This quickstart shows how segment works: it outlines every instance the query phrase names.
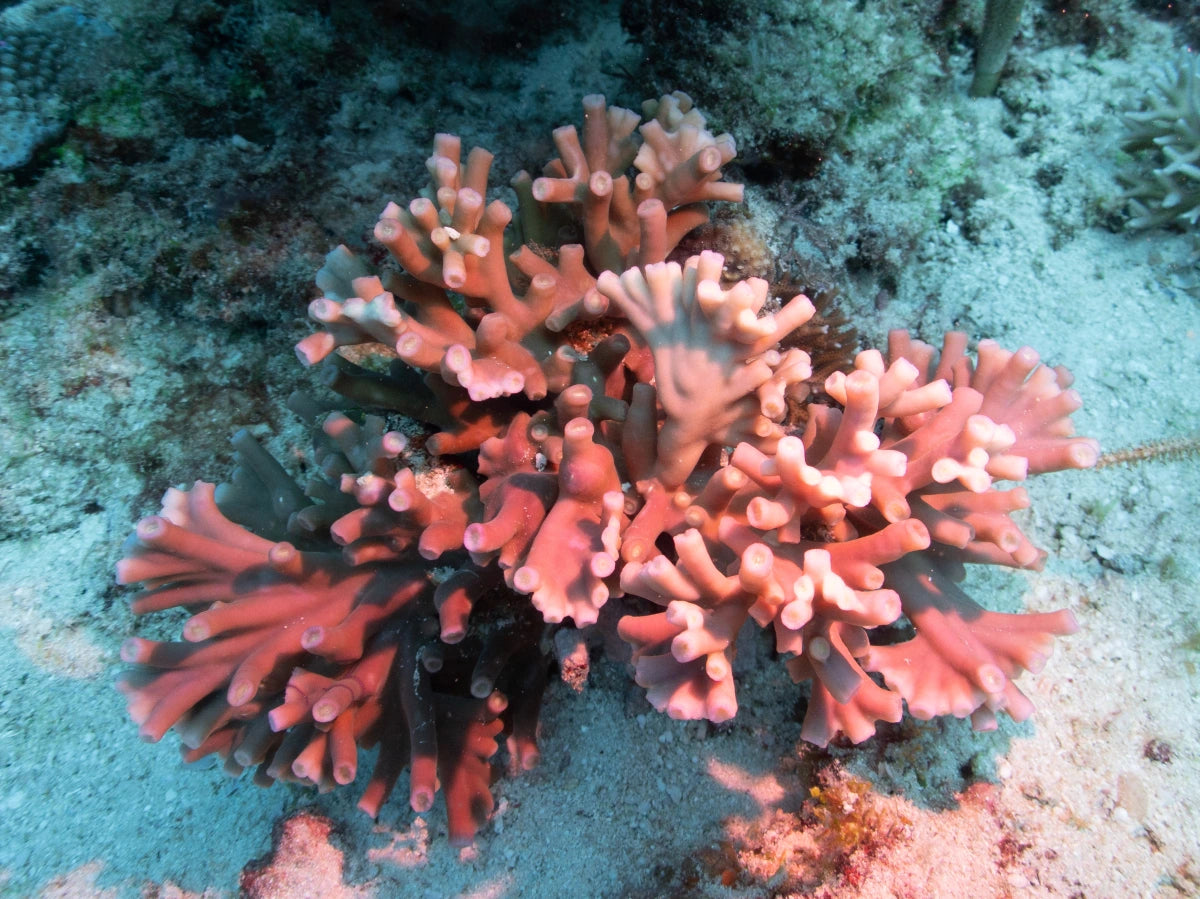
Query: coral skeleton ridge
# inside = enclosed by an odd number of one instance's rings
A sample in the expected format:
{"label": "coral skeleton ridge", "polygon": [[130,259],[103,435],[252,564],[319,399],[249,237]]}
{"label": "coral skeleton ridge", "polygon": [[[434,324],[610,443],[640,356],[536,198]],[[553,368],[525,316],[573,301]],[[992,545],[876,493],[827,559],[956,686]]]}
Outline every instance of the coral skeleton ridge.
{"label": "coral skeleton ridge", "polygon": [[[1041,472],[1094,465],[1097,443],[1073,436],[1070,416],[1081,404],[1066,372],[983,340],[972,360],[964,334],[948,333],[940,352],[901,331],[817,384],[804,345],[788,338],[815,314],[807,297],[774,298],[762,279],[726,282],[719,253],[674,258],[680,238],[708,219],[707,202],[741,200],[742,187],[722,179],[734,140],[713,133],[683,93],[645,103],[643,115],[585,97],[582,134],[569,126],[553,132],[558,155],[536,179],[523,171],[513,179],[519,210],[487,198],[491,154],[438,134],[425,191],[406,206],[388,203],[374,232],[395,263],[380,273],[343,246],[332,251],[316,277],[323,295],[309,306],[319,330],[296,346],[299,358],[348,401],[349,416],[294,396],[292,408],[315,421],[314,476],[301,486],[243,430],[233,437],[238,465],[229,483],[168,490],[160,513],[142,520],[126,544],[117,580],[142,586],[131,602],[138,615],[179,607],[190,613],[178,642],[130,638],[122,648],[130,715],[149,741],[176,730],[188,761],[216,753],[233,774],[252,767],[260,784],[287,779],[328,789],[357,779],[360,748],[380,747],[359,806],[375,816],[407,768],[411,808],[422,813],[444,792],[451,841],[468,844],[491,811],[491,762],[503,741],[516,769],[537,765],[539,708],[552,663],[577,687],[587,678],[587,629],[611,602],[623,612],[616,630],[631,649],[634,676],[653,706],[673,717],[724,722],[738,713],[733,654],[743,627],[765,629],[794,680],[810,686],[803,738],[823,746],[840,733],[857,743],[902,715],[969,717],[977,728],[994,728],[999,711],[1023,721],[1033,709],[1015,679],[1044,665],[1054,637],[1077,629],[1071,613],[1008,614],[986,611],[958,588],[967,562],[1037,569],[1044,559],[1010,516],[1030,503],[1024,488],[997,486]],[[420,422],[420,434],[392,429],[400,414]]]}

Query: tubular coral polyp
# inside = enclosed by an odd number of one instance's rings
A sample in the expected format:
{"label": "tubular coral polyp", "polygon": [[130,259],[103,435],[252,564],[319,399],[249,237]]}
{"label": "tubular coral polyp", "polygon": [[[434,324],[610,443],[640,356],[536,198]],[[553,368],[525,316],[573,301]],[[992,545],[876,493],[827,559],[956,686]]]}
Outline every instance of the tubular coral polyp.
{"label": "tubular coral polyp", "polygon": [[[326,788],[356,779],[358,748],[380,747],[359,806],[374,816],[408,767],[411,808],[425,813],[443,791],[451,841],[468,843],[491,810],[491,764],[503,737],[518,770],[538,763],[537,720],[553,649],[574,688],[587,676],[586,640],[569,629],[596,626],[606,605],[619,605],[618,633],[632,648],[633,675],[653,706],[674,717],[726,721],[738,712],[734,657],[743,631],[761,629],[810,693],[802,735],[820,746],[839,735],[865,741],[880,720],[953,714],[990,728],[1000,710],[1022,720],[1033,707],[1013,681],[1044,666],[1053,638],[1075,630],[1070,612],[1010,616],[985,611],[955,585],[968,561],[1037,569],[1045,558],[1010,517],[1031,502],[1024,488],[997,489],[996,481],[1096,463],[1096,442],[1072,436],[1069,416],[1080,405],[1066,372],[1044,366],[1028,347],[1012,353],[984,340],[972,362],[964,334],[948,334],[940,353],[900,331],[823,382],[827,402],[813,402],[812,363],[804,345],[780,344],[815,315],[806,296],[772,298],[763,280],[727,281],[722,256],[709,250],[681,260],[672,253],[681,236],[707,218],[706,201],[739,201],[742,188],[721,178],[735,148],[729,135],[713,136],[685,94],[646,103],[647,121],[596,96],[585,97],[582,138],[572,126],[554,132],[558,155],[536,180],[522,172],[513,181],[520,210],[487,198],[491,154],[438,134],[427,167],[431,183],[406,206],[388,203],[374,232],[401,270],[380,276],[344,246],[331,251],[316,278],[324,295],[308,307],[319,330],[295,349],[349,405],[314,428],[311,477],[300,485],[243,430],[233,437],[238,466],[228,484],[167,491],[160,514],[142,520],[125,546],[118,582],[143,585],[131,603],[137,615],[181,607],[190,613],[180,641],[128,640],[122,650],[130,715],[151,741],[176,728],[190,760],[215,752],[233,773],[255,766],[257,781],[290,780]],[[916,632],[906,643],[886,644],[876,634],[903,618]],[[419,420],[408,437],[388,427],[393,412]],[[316,403],[296,396],[292,408],[316,424]],[[381,363],[361,368],[340,351],[350,346]],[[557,245],[564,228],[583,242]]]}

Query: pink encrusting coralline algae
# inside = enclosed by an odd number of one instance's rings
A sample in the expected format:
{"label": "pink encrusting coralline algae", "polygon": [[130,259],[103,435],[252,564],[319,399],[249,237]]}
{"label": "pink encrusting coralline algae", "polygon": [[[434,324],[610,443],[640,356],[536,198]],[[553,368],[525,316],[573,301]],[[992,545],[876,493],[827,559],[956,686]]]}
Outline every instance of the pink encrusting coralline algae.
{"label": "pink encrusting coralline algae", "polygon": [[[486,196],[491,155],[476,147],[463,162],[457,137],[436,136],[428,187],[406,207],[388,203],[374,232],[396,263],[380,274],[343,246],[328,254],[309,313],[321,328],[296,348],[352,410],[326,414],[314,440],[315,476],[302,488],[244,431],[233,437],[239,465],[229,483],[168,490],[160,513],[140,521],[117,568],[120,584],[142,584],[132,603],[138,615],[180,606],[191,611],[179,643],[132,638],[122,647],[129,712],[148,741],[176,729],[188,761],[216,752],[232,773],[254,766],[257,781],[295,780],[327,789],[356,779],[359,748],[380,747],[359,806],[374,816],[407,767],[412,809],[423,813],[444,792],[451,841],[468,844],[491,810],[491,760],[504,737],[515,768],[537,764],[537,717],[553,658],[575,684],[587,678],[586,629],[610,601],[626,612],[617,625],[651,705],[673,717],[728,721],[738,710],[732,656],[746,623],[769,629],[793,679],[810,685],[803,737],[823,746],[840,733],[858,743],[901,715],[970,717],[977,728],[994,727],[999,710],[1023,721],[1033,708],[1014,681],[1022,670],[1040,671],[1055,637],[1077,629],[1070,611],[1022,615],[984,611],[957,586],[969,562],[1038,569],[1044,559],[1009,514],[1030,504],[1025,489],[995,486],[1040,472],[1094,465],[1097,443],[1073,436],[1070,415],[1081,404],[1066,372],[1039,364],[1037,353],[980,342],[973,362],[963,334],[947,334],[940,353],[900,332],[820,383],[795,332],[815,313],[807,297],[772,298],[764,280],[726,281],[719,253],[671,258],[679,239],[708,219],[707,201],[740,201],[743,188],[720,179],[735,150],[729,135],[714,136],[683,93],[644,103],[644,116],[585,97],[582,137],[570,125],[553,132],[558,155],[535,180],[523,171],[512,180],[519,211]],[[388,427],[402,415],[421,423],[406,436]],[[317,404],[297,396],[292,407],[313,416]]]}

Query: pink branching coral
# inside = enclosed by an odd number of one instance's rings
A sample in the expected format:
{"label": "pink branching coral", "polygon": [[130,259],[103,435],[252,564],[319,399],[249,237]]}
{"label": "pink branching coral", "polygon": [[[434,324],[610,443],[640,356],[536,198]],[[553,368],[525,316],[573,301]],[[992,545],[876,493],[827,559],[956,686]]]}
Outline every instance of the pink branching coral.
{"label": "pink branching coral", "polygon": [[[738,201],[742,188],[721,179],[734,142],[712,134],[685,94],[645,104],[646,121],[595,96],[584,98],[584,131],[556,130],[557,157],[538,178],[516,175],[519,214],[486,196],[491,155],[439,134],[427,165],[431,183],[409,206],[387,205],[374,232],[396,264],[380,274],[343,246],[328,254],[309,313],[321,328],[296,348],[354,408],[324,415],[313,444],[316,475],[301,487],[244,431],[234,436],[239,466],[228,484],[167,491],[161,512],[138,523],[117,570],[120,583],[143,585],[132,601],[137,615],[180,607],[190,612],[179,643],[131,638],[122,649],[130,714],[150,741],[175,728],[189,760],[215,752],[233,773],[252,766],[260,783],[290,779],[327,789],[356,779],[359,747],[380,746],[359,806],[375,816],[407,767],[411,808],[422,813],[444,792],[452,842],[468,843],[491,811],[491,762],[502,740],[516,769],[538,763],[537,720],[553,652],[573,685],[587,677],[585,629],[615,597],[627,612],[618,625],[651,704],[674,717],[727,721],[738,711],[732,659],[743,627],[768,629],[794,680],[811,685],[803,736],[822,746],[840,733],[857,743],[902,714],[970,716],[977,728],[993,727],[999,710],[1023,720],[1032,710],[1015,677],[1044,665],[1053,637],[1076,629],[1069,611],[1021,616],[984,611],[956,586],[968,561],[1036,569],[1044,558],[1010,517],[1030,503],[1024,489],[995,486],[1033,473],[1095,464],[1096,442],[1071,436],[1070,414],[1080,405],[1066,372],[1043,366],[1029,348],[1012,353],[984,340],[971,361],[963,334],[948,334],[941,352],[897,332],[886,353],[860,352],[851,371],[828,376],[815,403],[809,354],[781,341],[814,315],[807,297],[774,299],[761,279],[724,284],[720,254],[671,258],[679,238],[707,219],[706,201]],[[880,629],[907,620],[916,636],[888,644]],[[422,424],[407,437],[387,426],[400,413]],[[313,403],[297,396],[292,407],[315,419]]]}

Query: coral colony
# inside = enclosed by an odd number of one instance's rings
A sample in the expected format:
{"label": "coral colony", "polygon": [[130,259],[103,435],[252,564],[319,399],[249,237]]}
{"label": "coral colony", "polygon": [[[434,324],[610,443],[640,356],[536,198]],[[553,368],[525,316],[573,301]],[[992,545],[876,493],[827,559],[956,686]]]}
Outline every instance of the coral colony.
{"label": "coral colony", "polygon": [[1173,66],[1165,68],[1142,99],[1142,107],[1125,114],[1127,130],[1123,147],[1131,153],[1143,153],[1152,159],[1154,167],[1148,172],[1131,171],[1122,175],[1129,185],[1126,194],[1135,213],[1129,224],[1135,228],[1159,227],[1172,224],[1195,230],[1200,226],[1200,60],[1190,52],[1184,52]]}
{"label": "coral colony", "polygon": [[[1069,416],[1081,404],[1066,372],[1040,365],[1037,354],[982,341],[972,362],[962,333],[947,334],[940,354],[902,331],[824,379],[815,378],[802,333],[815,308],[804,295],[775,300],[763,280],[723,281],[723,257],[709,250],[679,261],[669,258],[682,237],[707,220],[707,201],[740,201],[743,187],[720,179],[735,150],[729,135],[713,136],[683,93],[644,103],[644,116],[585,97],[582,137],[569,125],[553,132],[558,155],[535,180],[523,171],[512,181],[520,206],[485,200],[491,155],[476,147],[462,161],[458,137],[436,136],[428,188],[406,207],[388,204],[374,231],[396,264],[381,275],[343,246],[328,254],[309,313],[321,328],[296,348],[357,411],[327,413],[314,440],[315,475],[302,489],[244,430],[233,438],[239,465],[229,483],[167,490],[160,513],[139,521],[117,568],[120,583],[143,585],[131,602],[137,615],[178,607],[191,611],[180,642],[128,639],[121,687],[143,738],[156,741],[174,727],[190,760],[217,753],[232,773],[255,766],[257,782],[298,781],[327,789],[356,779],[359,748],[379,747],[359,807],[374,817],[407,767],[412,809],[424,813],[443,790],[452,842],[468,844],[491,811],[490,761],[504,735],[515,769],[538,763],[537,721],[552,656],[567,679],[587,678],[586,632],[608,602],[622,610],[617,629],[651,705],[675,718],[726,721],[738,712],[732,657],[747,620],[769,631],[794,681],[810,684],[802,737],[822,747],[840,733],[857,743],[902,715],[970,717],[976,728],[994,727],[999,710],[1023,721],[1033,708],[1013,679],[1044,666],[1053,638],[1077,629],[1071,613],[1003,614],[983,610],[956,585],[969,562],[1038,569],[1044,559],[1009,516],[1030,503],[1023,488],[997,489],[995,481],[1096,463],[1097,443],[1073,436]],[[422,423],[424,431],[389,430],[403,415]],[[297,412],[322,415],[312,400],[293,398]]]}

